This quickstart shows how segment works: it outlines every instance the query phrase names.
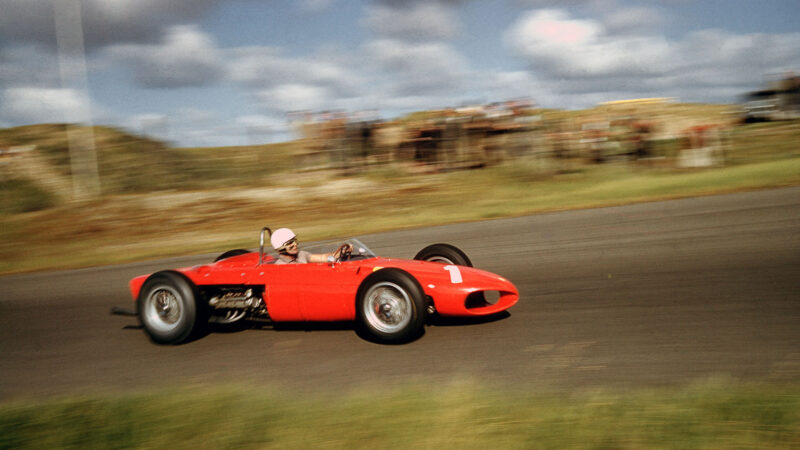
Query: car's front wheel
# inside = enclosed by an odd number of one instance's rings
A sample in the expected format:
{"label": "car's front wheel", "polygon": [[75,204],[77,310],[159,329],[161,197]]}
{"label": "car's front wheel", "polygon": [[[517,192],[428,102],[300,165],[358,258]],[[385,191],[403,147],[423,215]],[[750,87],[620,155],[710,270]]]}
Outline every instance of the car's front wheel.
{"label": "car's front wheel", "polygon": [[374,340],[379,342],[392,344],[410,342],[423,334],[426,317],[425,296],[423,290],[415,278],[403,270],[392,268],[386,268],[374,272],[363,281],[358,291],[357,298],[357,321],[361,330]]}
{"label": "car's front wheel", "polygon": [[464,252],[455,246],[448,244],[440,243],[430,245],[422,249],[415,255],[414,260],[419,260],[472,267],[472,264],[470,260]]}
{"label": "car's front wheel", "polygon": [[196,300],[197,296],[193,285],[181,275],[173,272],[161,272],[153,275],[144,283],[137,302],[138,316],[145,331],[154,342],[162,344],[179,344],[202,331],[203,326],[208,321]]}

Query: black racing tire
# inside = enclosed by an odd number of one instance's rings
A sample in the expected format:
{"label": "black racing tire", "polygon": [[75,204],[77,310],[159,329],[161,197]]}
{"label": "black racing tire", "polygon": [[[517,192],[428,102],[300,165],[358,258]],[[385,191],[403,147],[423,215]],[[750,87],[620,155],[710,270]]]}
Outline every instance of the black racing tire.
{"label": "black racing tire", "polygon": [[401,344],[415,340],[423,334],[427,316],[424,291],[416,279],[409,273],[397,268],[386,268],[374,272],[364,279],[358,290],[356,301],[357,326],[363,335],[373,341],[386,344]]}
{"label": "black racing tire", "polygon": [[452,245],[443,243],[439,243],[430,245],[419,251],[413,259],[434,262],[471,267],[474,267],[466,254],[458,248]]}
{"label": "black racing tire", "polygon": [[223,253],[217,257],[213,262],[217,262],[228,258],[245,254],[250,253],[250,251],[245,249],[232,249],[234,250],[229,250]]}
{"label": "black racing tire", "polygon": [[156,343],[174,345],[182,343],[201,334],[205,330],[208,320],[207,308],[197,302],[198,296],[195,286],[182,275],[176,272],[165,271],[156,273],[149,277],[143,285],[137,300],[137,309],[139,320],[147,335]]}

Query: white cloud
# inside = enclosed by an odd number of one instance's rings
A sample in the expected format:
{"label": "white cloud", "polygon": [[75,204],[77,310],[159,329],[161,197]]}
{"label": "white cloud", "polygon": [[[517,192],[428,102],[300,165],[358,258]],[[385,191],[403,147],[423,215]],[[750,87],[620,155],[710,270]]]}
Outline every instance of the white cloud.
{"label": "white cloud", "polygon": [[336,90],[345,91],[351,90],[359,78],[356,73],[341,62],[331,60],[325,55],[305,58],[284,56],[280,50],[268,47],[248,47],[231,50],[230,55],[228,75],[235,82],[253,87],[261,88],[290,83],[301,83],[328,86]]}
{"label": "white cloud", "polygon": [[81,116],[85,116],[90,107],[88,100],[77,91],[70,89],[26,87],[16,87],[0,92],[1,103],[0,110],[0,116],[13,123],[43,123],[47,122],[68,123],[76,122]]}
{"label": "white cloud", "polygon": [[599,22],[590,20],[573,19],[566,12],[558,10],[541,10],[527,13],[512,27],[506,36],[507,41],[538,70],[552,76],[576,78],[618,76],[633,72],[637,74],[653,74],[669,70],[674,59],[672,46],[660,36],[615,36],[607,34]]}
{"label": "white cloud", "polygon": [[278,49],[266,47],[246,47],[228,51],[228,78],[234,83],[255,94],[248,96],[257,103],[257,108],[262,111],[285,113],[305,109],[321,110],[326,109],[341,109],[350,106],[369,91],[373,84],[365,64],[358,66],[353,61],[358,59],[352,55],[341,56],[334,51],[321,51],[316,55],[305,57],[287,57]]}
{"label": "white cloud", "polygon": [[800,63],[800,33],[782,34],[753,34],[737,35],[719,30],[702,30],[691,34],[681,43],[680,50],[685,64],[689,64],[695,67],[710,67],[719,68],[726,71],[735,68],[748,69],[776,70],[782,68],[789,68]]}
{"label": "white cloud", "polygon": [[736,34],[719,30],[702,30],[693,32],[676,41],[669,41],[653,29],[625,25],[635,23],[638,16],[645,22],[653,17],[650,10],[634,9],[622,12],[615,18],[605,17],[606,21],[578,19],[561,10],[543,10],[531,11],[521,17],[505,35],[506,41],[523,58],[542,85],[562,94],[561,104],[565,106],[591,107],[590,101],[610,100],[621,97],[652,96],[672,96],[689,101],[725,102],[735,100],[735,95],[756,87],[766,73],[777,73],[796,67],[800,60],[800,34]]}
{"label": "white cloud", "polygon": [[651,34],[656,30],[661,28],[665,21],[665,13],[649,7],[638,6],[627,8],[612,8],[602,19],[604,26],[609,34]]}
{"label": "white cloud", "polygon": [[49,87],[58,86],[60,82],[59,64],[57,56],[38,45],[23,45],[11,46],[4,48],[0,47],[0,86],[28,86]]}
{"label": "white cloud", "polygon": [[218,118],[213,111],[195,107],[181,107],[176,109],[176,115],[181,121],[188,122],[204,122],[217,120]]}
{"label": "white cloud", "polygon": [[433,39],[437,40],[454,38],[460,31],[458,19],[454,11],[441,3],[433,2],[414,2],[408,3],[400,2],[391,4],[379,4],[369,7],[364,22],[370,29],[379,34],[389,36],[397,39],[408,40]]}
{"label": "white cloud", "polygon": [[207,85],[218,80],[222,74],[223,66],[220,54],[212,37],[201,31],[195,26],[186,25],[169,27],[162,43],[157,45],[139,44],[116,45],[108,48],[107,53],[113,59],[131,70],[137,83],[145,87],[154,88],[170,88]]}
{"label": "white cloud", "polygon": [[257,96],[261,101],[265,108],[273,110],[286,112],[300,110],[311,110],[334,109],[333,99],[330,95],[329,91],[324,87],[307,84],[293,83],[287,83],[263,90],[258,92]]}
{"label": "white cloud", "polygon": [[261,115],[247,115],[243,116],[235,117],[235,122],[243,126],[267,130],[281,128],[286,128],[286,120],[281,120],[274,118],[276,117]]}
{"label": "white cloud", "polygon": [[601,31],[599,25],[592,21],[588,20],[571,19],[566,12],[558,10],[541,10],[530,13],[519,22],[516,33],[521,45],[534,50],[539,46],[554,46],[565,48],[590,44],[596,41]]}
{"label": "white cloud", "polygon": [[169,117],[167,115],[160,113],[143,113],[134,115],[130,118],[132,123],[149,122],[153,122],[166,121]]}
{"label": "white cloud", "polygon": [[468,70],[468,66],[464,58],[451,46],[440,43],[409,43],[396,40],[382,39],[368,43],[365,48],[369,59],[375,63],[377,68],[386,75],[393,94],[407,96],[446,91],[450,92],[461,88]]}
{"label": "white cloud", "polygon": [[364,44],[355,51],[343,53],[324,48],[311,57],[288,57],[279,49],[267,47],[252,47],[231,49],[229,53],[228,77],[245,89],[255,92],[250,98],[256,101],[261,111],[286,113],[301,110],[340,110],[355,111],[369,109],[406,110],[426,107],[439,107],[452,103],[455,92],[459,92],[469,71],[464,59],[454,47],[438,42],[413,42],[390,39],[381,39]]}
{"label": "white cloud", "polygon": [[680,68],[675,73],[665,74],[673,82],[672,86],[681,88],[688,94],[687,98],[704,100],[718,98],[735,98],[731,93],[742,93],[759,87],[765,75],[774,75],[797,69],[800,64],[800,33],[780,34],[756,34],[736,35],[718,30],[704,30],[690,34],[679,44]]}
{"label": "white cloud", "polygon": [[[221,2],[216,0],[80,0],[84,37],[87,50],[92,50],[107,45],[124,42],[151,42],[158,37],[162,28],[174,24],[186,23],[198,18]],[[0,37],[6,37],[5,42],[16,42],[20,41],[37,42],[51,47],[55,42],[54,24],[55,20],[52,0],[0,0]],[[1,47],[5,39],[0,39]]]}

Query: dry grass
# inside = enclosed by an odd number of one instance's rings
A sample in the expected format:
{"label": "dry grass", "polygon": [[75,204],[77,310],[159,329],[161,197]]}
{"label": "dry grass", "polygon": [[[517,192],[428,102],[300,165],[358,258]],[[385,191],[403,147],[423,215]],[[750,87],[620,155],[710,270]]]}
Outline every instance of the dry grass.
{"label": "dry grass", "polygon": [[475,449],[496,448],[709,448],[750,448],[773,449],[796,448],[800,445],[800,392],[796,386],[740,385],[729,383],[704,383],[682,388],[620,392],[597,392],[550,395],[528,391],[490,390],[466,381],[419,386],[382,386],[379,390],[363,388],[351,393],[301,395],[255,388],[207,386],[133,395],[61,399],[44,402],[0,406],[0,448],[451,448]]}

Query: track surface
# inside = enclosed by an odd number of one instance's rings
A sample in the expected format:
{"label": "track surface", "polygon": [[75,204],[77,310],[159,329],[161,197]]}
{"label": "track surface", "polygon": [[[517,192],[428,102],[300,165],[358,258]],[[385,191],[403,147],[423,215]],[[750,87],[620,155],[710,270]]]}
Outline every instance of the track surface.
{"label": "track surface", "polygon": [[379,254],[408,258],[429,242],[450,242],[466,250],[476,266],[504,275],[518,286],[522,298],[507,317],[479,324],[443,324],[429,327],[421,340],[402,346],[383,346],[364,341],[346,324],[275,329],[266,327],[212,334],[183,346],[167,347],[150,344],[134,317],[110,316],[111,306],[131,306],[126,283],[131,277],[161,269],[207,262],[208,256],[63,272],[0,277],[0,400],[102,391],[135,390],[221,382],[240,382],[305,391],[326,391],[411,382],[435,382],[466,378],[483,383],[549,389],[619,388],[681,384],[712,377],[783,382],[800,380],[800,187],[776,190],[539,215],[360,237]]}

